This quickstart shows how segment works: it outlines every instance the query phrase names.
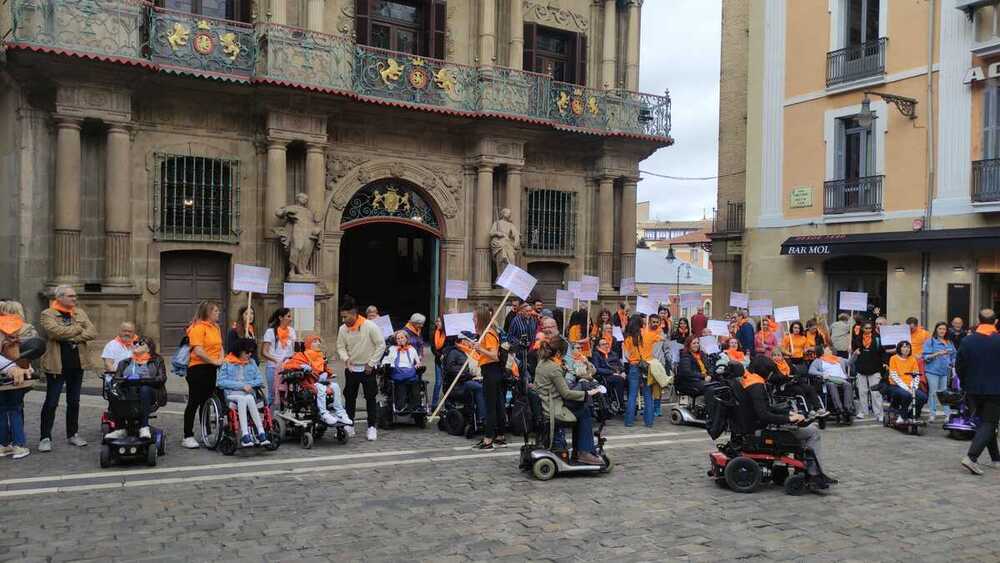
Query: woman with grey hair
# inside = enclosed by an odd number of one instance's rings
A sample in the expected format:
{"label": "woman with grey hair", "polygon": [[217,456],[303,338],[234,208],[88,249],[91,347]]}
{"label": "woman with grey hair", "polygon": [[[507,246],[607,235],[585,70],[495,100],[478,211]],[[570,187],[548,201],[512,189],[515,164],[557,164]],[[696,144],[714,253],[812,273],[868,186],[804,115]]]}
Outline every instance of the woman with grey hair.
{"label": "woman with grey hair", "polygon": [[0,457],[11,455],[15,460],[23,458],[30,454],[24,429],[24,397],[30,389],[29,381],[34,373],[30,366],[22,366],[12,362],[14,358],[17,344],[24,339],[36,337],[37,333],[33,326],[26,322],[22,305],[16,301],[0,301],[0,367],[5,375],[10,376],[13,380],[8,389],[0,392]]}

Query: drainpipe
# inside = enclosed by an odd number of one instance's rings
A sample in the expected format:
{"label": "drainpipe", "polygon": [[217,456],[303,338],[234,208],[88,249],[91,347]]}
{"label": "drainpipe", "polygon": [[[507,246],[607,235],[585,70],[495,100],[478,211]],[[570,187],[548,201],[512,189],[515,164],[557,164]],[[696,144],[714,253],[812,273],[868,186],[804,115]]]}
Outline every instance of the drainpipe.
{"label": "drainpipe", "polygon": [[[933,203],[935,180],[934,111],[933,66],[935,42],[934,30],[935,26],[936,0],[929,0],[927,39],[928,44],[926,77],[927,81],[926,126],[926,145],[927,149],[926,164],[927,189],[925,215],[923,229],[928,230],[932,229]],[[929,290],[930,256],[929,252],[922,252],[921,257],[921,321],[924,326],[928,326],[929,320]]]}

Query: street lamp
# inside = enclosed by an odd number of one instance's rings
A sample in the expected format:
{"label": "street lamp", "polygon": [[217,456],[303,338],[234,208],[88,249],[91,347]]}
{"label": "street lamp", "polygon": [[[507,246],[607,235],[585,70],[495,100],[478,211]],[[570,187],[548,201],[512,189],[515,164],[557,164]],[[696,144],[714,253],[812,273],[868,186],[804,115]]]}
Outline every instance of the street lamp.
{"label": "street lamp", "polygon": [[861,106],[861,111],[857,117],[858,124],[864,128],[869,128],[877,117],[875,113],[871,108],[870,95],[879,97],[887,102],[894,104],[901,114],[910,119],[916,119],[916,106],[918,102],[916,99],[884,93],[869,91],[865,91],[863,100]]}
{"label": "street lamp", "polygon": [[678,260],[673,248],[671,244],[668,248],[666,259],[671,265],[676,265],[676,269],[675,292],[678,297],[677,310],[677,314],[680,315],[681,310],[680,293],[679,289],[681,272],[682,268],[685,270],[685,279],[690,280],[692,269],[691,264],[684,262],[676,263]]}

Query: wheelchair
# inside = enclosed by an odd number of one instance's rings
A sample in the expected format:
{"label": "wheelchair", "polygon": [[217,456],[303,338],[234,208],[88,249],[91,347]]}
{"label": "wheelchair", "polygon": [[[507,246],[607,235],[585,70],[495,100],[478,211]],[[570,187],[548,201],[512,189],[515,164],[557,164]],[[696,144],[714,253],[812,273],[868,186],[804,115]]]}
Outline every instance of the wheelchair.
{"label": "wheelchair", "polygon": [[[204,445],[210,449],[216,449],[226,456],[231,456],[241,447],[240,442],[242,432],[236,407],[227,400],[223,390],[217,388],[213,394],[201,407],[201,428]],[[269,444],[265,446],[265,450],[272,451],[277,450],[280,445],[281,438],[270,407],[266,402],[266,397],[263,389],[259,387],[254,389],[257,407],[261,414],[264,429],[268,436]],[[252,431],[251,436],[255,446],[260,445],[257,438]]]}
{"label": "wheelchair", "polygon": [[595,378],[600,384],[605,386],[607,390],[606,398],[609,410],[610,417],[624,416],[626,405],[626,397],[614,386],[610,385],[606,377],[596,374]]}
{"label": "wheelchair", "polygon": [[[283,384],[279,391],[279,401],[281,408],[274,416],[276,432],[282,442],[289,437],[297,438],[304,449],[311,449],[316,441],[322,438],[328,430],[333,429],[337,443],[346,444],[349,439],[346,429],[346,425],[341,422],[331,426],[322,421],[316,402],[316,391],[302,383],[307,373],[299,370],[282,371],[279,376]],[[327,405],[332,408],[333,397],[327,396]]]}
{"label": "wheelchair", "polygon": [[830,398],[827,386],[824,381],[819,384],[818,394],[822,403],[827,409],[830,415],[824,418],[820,428],[825,428],[827,420],[831,420],[841,426],[849,426],[853,425],[857,412],[857,406],[860,400],[857,389],[856,382],[856,376],[852,374],[847,379],[847,383],[850,387],[852,407],[836,409],[834,401]]}
{"label": "wheelchair", "polygon": [[888,394],[891,384],[884,384],[889,400],[889,406],[883,411],[883,426],[911,435],[920,436],[926,434],[927,422],[919,417],[917,413],[917,398],[916,393],[920,388],[921,373],[917,372],[907,374],[911,376],[911,386],[910,390],[913,396],[908,405],[904,408],[899,399]]}
{"label": "wheelchair", "polygon": [[[464,390],[460,392],[452,392],[442,405],[438,425],[438,429],[454,436],[463,436],[467,438],[472,438],[483,431],[481,417],[471,392]],[[451,379],[442,383],[446,390],[450,385]]]}
{"label": "wheelchair", "polygon": [[[142,407],[140,395],[141,382],[114,378],[112,372],[105,372],[102,393],[109,404],[108,410],[102,413],[101,420],[102,441],[99,452],[100,468],[107,468],[117,462],[124,460],[142,460],[149,466],[156,466],[158,457],[166,454],[166,435],[162,429],[150,425],[151,438],[143,438],[139,436],[140,420],[142,416]],[[166,395],[159,388],[157,400],[153,402],[148,418],[154,420],[157,409],[166,403]],[[126,436],[119,438],[107,438],[107,434],[118,429],[126,430]]]}
{"label": "wheelchair", "polygon": [[962,389],[957,377],[949,378],[951,384],[948,389],[937,392],[938,399],[941,404],[949,407],[951,411],[942,428],[947,431],[949,438],[960,440],[971,440],[978,426],[981,422],[980,417],[974,413],[968,402],[968,398]]}
{"label": "wheelchair", "polygon": [[[377,426],[382,429],[391,429],[398,421],[409,418],[417,428],[425,428],[429,414],[428,403],[427,382],[422,379],[426,370],[426,366],[417,367],[417,379],[412,382],[394,382],[390,376],[390,366],[384,366],[379,369],[377,377],[379,393],[377,399]],[[417,392],[417,398],[411,397],[407,404],[399,405],[397,399],[404,385],[409,387],[408,392]]]}

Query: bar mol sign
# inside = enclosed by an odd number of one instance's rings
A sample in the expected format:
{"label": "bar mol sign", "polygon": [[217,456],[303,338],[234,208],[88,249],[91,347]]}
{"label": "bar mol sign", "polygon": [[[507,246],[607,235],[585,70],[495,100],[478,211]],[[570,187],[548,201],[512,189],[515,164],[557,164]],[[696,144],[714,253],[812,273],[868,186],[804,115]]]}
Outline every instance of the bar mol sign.
{"label": "bar mol sign", "polygon": [[989,79],[1000,78],[1000,62],[995,62],[988,65],[984,73],[983,66],[975,66],[968,69],[965,75],[963,82],[965,84],[970,84],[973,82]]}

